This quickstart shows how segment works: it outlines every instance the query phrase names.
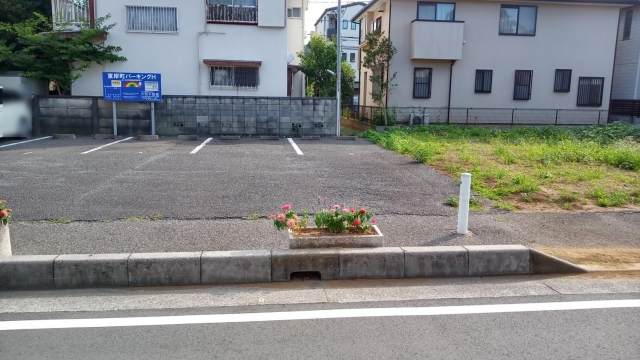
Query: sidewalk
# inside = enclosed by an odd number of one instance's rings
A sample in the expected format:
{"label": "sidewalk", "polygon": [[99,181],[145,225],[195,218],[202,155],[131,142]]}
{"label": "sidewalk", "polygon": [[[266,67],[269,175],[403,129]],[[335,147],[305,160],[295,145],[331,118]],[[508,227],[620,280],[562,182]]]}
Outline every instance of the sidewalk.
{"label": "sidewalk", "polygon": [[[81,222],[67,224],[55,224],[47,222],[15,222],[10,225],[13,251],[14,255],[39,254],[80,254],[136,252],[167,252],[264,249],[288,248],[287,232],[276,232],[270,220],[171,220],[149,221]],[[490,211],[486,213],[472,214],[470,220],[472,235],[464,236],[455,234],[457,216],[443,216],[387,215],[378,217],[378,224],[385,237],[385,246],[427,246],[446,245],[519,244],[534,248],[540,247],[585,248],[640,248],[640,212],[584,212],[578,213],[562,212],[516,213]]]}

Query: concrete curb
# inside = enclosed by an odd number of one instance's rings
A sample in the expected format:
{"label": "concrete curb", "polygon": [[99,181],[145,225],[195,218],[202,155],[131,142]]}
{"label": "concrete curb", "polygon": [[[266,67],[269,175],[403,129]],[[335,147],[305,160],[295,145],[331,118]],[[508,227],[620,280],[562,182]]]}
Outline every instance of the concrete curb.
{"label": "concrete curb", "polygon": [[381,247],[377,248],[278,249],[268,250],[193,252],[181,253],[152,253],[77,255],[23,255],[0,258],[0,290],[157,286],[173,286],[275,282],[289,282],[293,273],[308,272],[318,272],[322,280],[420,278],[512,275],[585,273],[586,269],[554,257],[520,245],[496,245],[490,246]]}
{"label": "concrete curb", "polygon": [[54,139],[76,139],[76,135],[74,134],[55,134],[51,137]]}
{"label": "concrete curb", "polygon": [[220,136],[220,140],[240,140],[240,136],[225,135],[221,135],[223,136]]}

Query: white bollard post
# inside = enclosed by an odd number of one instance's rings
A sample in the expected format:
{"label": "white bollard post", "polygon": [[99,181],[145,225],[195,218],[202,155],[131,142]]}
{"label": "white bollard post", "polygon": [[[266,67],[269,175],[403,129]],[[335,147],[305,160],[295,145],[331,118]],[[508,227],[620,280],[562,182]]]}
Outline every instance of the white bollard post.
{"label": "white bollard post", "polygon": [[469,211],[470,195],[471,174],[467,173],[463,173],[461,176],[460,194],[459,201],[459,208],[458,221],[457,234],[467,234],[468,230]]}

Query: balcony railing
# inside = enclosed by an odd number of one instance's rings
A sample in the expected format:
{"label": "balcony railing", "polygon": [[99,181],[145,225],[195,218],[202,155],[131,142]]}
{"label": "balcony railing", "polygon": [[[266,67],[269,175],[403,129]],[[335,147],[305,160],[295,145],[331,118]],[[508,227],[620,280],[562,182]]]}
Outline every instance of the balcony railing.
{"label": "balcony railing", "polygon": [[240,6],[217,4],[208,4],[207,19],[208,22],[233,23],[258,24],[258,10],[257,6]]}
{"label": "balcony railing", "polygon": [[84,26],[93,26],[95,18],[94,10],[95,8],[94,0],[52,0],[53,25],[58,27],[64,25],[65,25],[68,30],[76,30]]}

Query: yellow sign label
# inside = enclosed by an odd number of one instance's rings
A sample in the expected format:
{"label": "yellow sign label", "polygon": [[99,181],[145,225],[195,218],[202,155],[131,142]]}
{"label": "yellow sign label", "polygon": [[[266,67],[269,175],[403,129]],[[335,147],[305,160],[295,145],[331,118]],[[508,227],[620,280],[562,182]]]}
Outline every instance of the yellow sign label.
{"label": "yellow sign label", "polygon": [[111,80],[111,86],[114,87],[121,87],[121,81],[119,80]]}

